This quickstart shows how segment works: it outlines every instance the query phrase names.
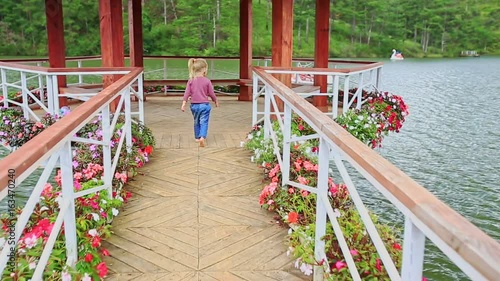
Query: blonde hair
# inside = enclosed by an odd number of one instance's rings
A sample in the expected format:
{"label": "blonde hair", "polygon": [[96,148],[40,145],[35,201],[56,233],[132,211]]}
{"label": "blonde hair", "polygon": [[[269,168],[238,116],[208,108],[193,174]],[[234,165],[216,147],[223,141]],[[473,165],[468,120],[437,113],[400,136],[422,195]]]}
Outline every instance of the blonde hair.
{"label": "blonde hair", "polygon": [[189,79],[193,79],[201,73],[205,74],[208,70],[208,65],[205,59],[197,58],[192,58],[188,60],[189,78]]}

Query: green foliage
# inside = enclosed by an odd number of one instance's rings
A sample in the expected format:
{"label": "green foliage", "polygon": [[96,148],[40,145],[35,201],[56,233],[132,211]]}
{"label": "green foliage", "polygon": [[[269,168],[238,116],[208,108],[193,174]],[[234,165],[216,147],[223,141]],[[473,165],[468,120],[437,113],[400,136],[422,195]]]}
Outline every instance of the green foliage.
{"label": "green foliage", "polygon": [[[452,0],[427,1],[409,0],[396,1],[392,0],[352,1],[340,0],[331,3],[331,32],[330,57],[388,57],[393,48],[402,51],[406,57],[457,56],[461,50],[476,50],[482,54],[500,54],[500,8],[495,0],[476,1]],[[209,55],[218,56],[239,55],[239,1],[214,1],[188,0],[164,1],[143,1],[144,54],[159,55]],[[0,56],[47,56],[47,40],[44,1],[34,0],[23,1],[3,0],[0,9]],[[67,55],[100,55],[99,1],[83,0],[64,1],[64,23]],[[309,57],[314,54],[315,0],[294,1],[294,57]],[[253,55],[271,55],[272,27],[271,1],[253,1]],[[124,36],[127,42],[128,27],[127,2],[123,1]]]}
{"label": "green foliage", "polygon": [[[283,226],[289,227],[288,240],[289,249],[287,253],[295,258],[295,267],[300,269],[306,275],[312,274],[313,266],[320,265],[327,267],[324,280],[352,280],[348,270],[345,258],[340,248],[337,236],[334,232],[332,226],[328,222],[326,235],[322,238],[325,242],[325,252],[328,262],[316,260],[314,254],[316,211],[317,196],[305,190],[290,186],[281,187],[282,175],[281,168],[276,159],[269,156],[268,160],[272,158],[271,162],[262,163],[267,184],[261,191],[259,202],[262,207],[277,214],[276,218],[278,223]],[[388,280],[388,276],[375,247],[351,199],[346,185],[334,183],[333,178],[328,178],[328,198],[339,223],[356,266],[364,280]],[[314,149],[317,145],[317,140],[310,140],[296,143],[291,147],[289,180],[313,187],[317,186],[318,174],[317,156]],[[401,268],[402,250],[398,235],[399,231],[390,226],[379,223],[376,216],[371,213],[371,218],[377,229],[380,236],[397,268]],[[246,146],[254,152],[254,156],[261,160],[264,154],[272,154],[268,140],[264,140],[262,126],[256,126],[249,136]],[[292,125],[292,134],[298,136],[309,135],[315,132],[303,120],[294,115]]]}

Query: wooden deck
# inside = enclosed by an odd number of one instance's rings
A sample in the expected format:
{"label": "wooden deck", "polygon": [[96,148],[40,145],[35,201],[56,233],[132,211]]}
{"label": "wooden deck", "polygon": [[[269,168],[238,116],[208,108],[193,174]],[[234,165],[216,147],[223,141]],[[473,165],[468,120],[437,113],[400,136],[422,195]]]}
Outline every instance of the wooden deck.
{"label": "wooden deck", "polygon": [[212,109],[206,148],[200,148],[194,140],[191,112],[180,112],[181,97],[151,97],[146,101],[146,124],[153,130],[157,140],[157,148],[148,164],[141,169],[142,175],[137,176],[126,187],[133,193],[133,197],[112,224],[113,236],[104,243],[112,256],[106,258],[110,270],[108,280],[253,280],[257,281],[272,280],[311,280],[294,268],[292,258],[287,256],[285,240],[287,230],[276,225],[271,213],[259,207],[258,196],[263,186],[263,173],[249,159],[251,154],[239,145],[251,129],[251,102],[237,102],[236,97],[220,97],[220,107]]}

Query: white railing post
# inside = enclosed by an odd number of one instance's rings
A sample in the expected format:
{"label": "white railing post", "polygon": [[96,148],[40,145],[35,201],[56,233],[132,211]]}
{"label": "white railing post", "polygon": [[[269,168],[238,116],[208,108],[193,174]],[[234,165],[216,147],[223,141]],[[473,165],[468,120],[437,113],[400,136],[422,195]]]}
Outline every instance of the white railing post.
{"label": "white railing post", "polygon": [[[78,82],[80,85],[83,84],[83,78],[82,74],[79,74],[78,77],[78,81],[80,82]],[[79,60],[77,62],[77,67],[80,68],[82,67],[82,62],[83,61]]]}
{"label": "white railing post", "polygon": [[61,169],[62,197],[63,201],[70,201],[64,216],[64,232],[66,244],[67,262],[65,263],[71,267],[75,265],[78,258],[76,227],[75,211],[74,196],[74,185],[72,159],[73,161],[71,146],[71,141],[66,141],[61,149],[60,156]]}
{"label": "white railing post", "polygon": [[144,118],[145,120],[144,113],[144,90],[143,85],[144,73],[143,73],[138,77],[137,82],[138,84],[137,93],[139,97],[138,101],[139,119],[142,124],[144,124]]}
{"label": "white railing post", "polygon": [[29,119],[29,113],[28,109],[29,105],[28,100],[27,88],[26,73],[22,71],[21,70],[20,76],[21,74],[21,92],[23,101],[22,102],[23,106],[22,106],[24,118]]}
{"label": "white railing post", "polygon": [[101,113],[102,130],[103,138],[102,136],[103,144],[103,165],[104,171],[103,178],[104,184],[107,188],[109,198],[112,198],[112,180],[114,175],[112,173],[112,164],[111,145],[111,141],[113,133],[111,127],[110,112],[110,108],[109,104],[104,107]]}
{"label": "white railing post", "polygon": [[289,180],[290,168],[290,151],[291,141],[290,143],[291,136],[292,114],[292,110],[288,104],[284,104],[284,115],[283,138],[283,156],[282,167],[280,167],[282,174],[282,180],[283,188]]}
{"label": "white railing post", "polygon": [[380,67],[376,69],[376,88],[379,89],[380,89],[381,80],[381,76],[382,68]]}
{"label": "white railing post", "polygon": [[56,75],[52,75],[52,82],[53,86],[52,87],[52,91],[54,107],[54,113],[59,114],[60,114],[59,99],[58,95],[59,91],[59,89],[58,80]]}
{"label": "white railing post", "polygon": [[361,109],[361,105],[363,92],[364,74],[366,72],[361,72],[360,74],[358,86],[358,94],[356,98],[357,98],[356,109]]}
{"label": "white railing post", "polygon": [[2,68],[0,71],[1,73],[2,89],[2,94],[4,99],[3,102],[4,107],[7,107],[8,105],[7,98],[8,100],[8,91],[6,83],[7,83],[6,73],[5,69]]}
{"label": "white railing post", "polygon": [[332,117],[333,119],[337,118],[338,114],[338,106],[339,88],[339,77],[338,75],[334,75],[333,80],[333,87],[332,106]]}
{"label": "white railing post", "polygon": [[347,75],[344,80],[344,93],[342,109],[343,114],[344,114],[348,111],[349,107],[348,105],[349,103],[349,83],[350,77],[351,76]]}
{"label": "white railing post", "polygon": [[[327,142],[322,138],[320,138],[318,160],[317,194],[316,203],[316,213],[315,246],[314,250],[315,254],[315,260],[321,264],[327,263],[325,251],[325,241],[321,239],[326,235],[327,213],[327,209],[324,205],[324,201],[319,198],[322,196],[328,196],[328,181],[329,161],[330,149]],[[320,281],[324,280],[324,270],[323,266],[314,266],[314,281]]]}
{"label": "white railing post", "polygon": [[56,113],[54,106],[54,102],[53,85],[52,81],[54,77],[52,75],[48,75],[46,76],[47,94],[47,103],[49,111],[49,113],[53,115],[54,114]]}
{"label": "white railing post", "polygon": [[421,281],[422,277],[424,257],[425,247],[425,236],[423,232],[415,226],[409,217],[407,216],[405,220],[404,241],[403,247],[402,270],[401,276],[402,280],[407,281]]}
{"label": "white railing post", "polygon": [[125,133],[126,149],[128,153],[131,153],[132,146],[132,142],[131,121],[131,105],[130,88],[127,87],[122,93],[124,99],[125,111],[125,122],[124,127],[126,131]]}
{"label": "white railing post", "polygon": [[38,85],[40,96],[40,100],[42,104],[45,104],[45,94],[44,94],[45,92],[43,87],[42,74],[38,74],[38,83],[39,87]]}
{"label": "white railing post", "polygon": [[258,100],[259,96],[258,81],[258,77],[254,72],[253,77],[253,85],[252,89],[253,93],[252,106],[252,126],[256,125],[258,118],[257,114],[258,110]]}
{"label": "white railing post", "polygon": [[265,88],[264,112],[264,139],[268,139],[270,136],[270,129],[272,125],[270,116],[271,114],[271,103],[272,93],[272,89],[271,87],[266,85]]}

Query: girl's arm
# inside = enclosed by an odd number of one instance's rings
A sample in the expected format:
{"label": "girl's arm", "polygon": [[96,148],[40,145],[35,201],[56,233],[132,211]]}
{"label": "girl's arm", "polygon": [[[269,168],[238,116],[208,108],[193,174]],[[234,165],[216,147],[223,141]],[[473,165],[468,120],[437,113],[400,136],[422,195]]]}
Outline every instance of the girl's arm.
{"label": "girl's arm", "polygon": [[181,107],[181,111],[185,112],[185,107],[188,99],[191,95],[191,85],[190,81],[188,81],[185,92],[183,97],[183,101]]}

